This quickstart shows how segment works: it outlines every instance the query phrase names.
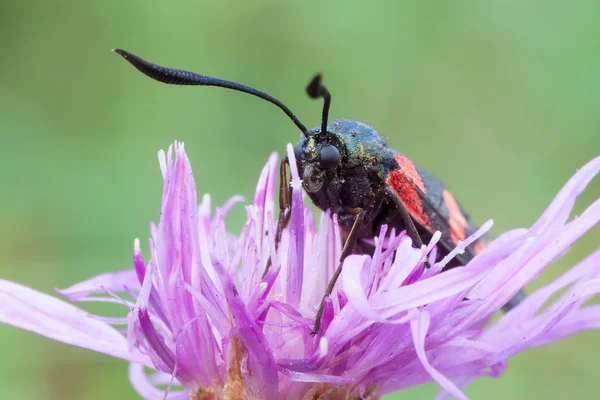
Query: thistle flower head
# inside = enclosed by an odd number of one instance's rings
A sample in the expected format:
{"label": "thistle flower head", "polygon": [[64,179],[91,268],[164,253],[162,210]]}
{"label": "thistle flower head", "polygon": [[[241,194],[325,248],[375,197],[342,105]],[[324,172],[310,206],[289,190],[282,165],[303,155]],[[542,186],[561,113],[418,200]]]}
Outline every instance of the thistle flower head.
{"label": "thistle flower head", "polygon": [[[575,173],[533,227],[505,232],[465,266],[440,273],[446,263],[492,226],[490,221],[445,258],[434,264],[438,234],[423,249],[415,249],[406,234],[382,227],[372,256],[354,254],[345,260],[341,278],[325,304],[321,328],[316,336],[311,335],[316,310],[341,254],[342,236],[336,217],[325,211],[316,221],[310,208],[304,203],[293,150],[288,146],[292,178],[292,216],[277,247],[275,241],[276,223],[275,204],[278,164],[277,155],[272,155],[261,173],[252,203],[246,207],[247,220],[239,236],[233,236],[226,228],[225,217],[230,208],[242,200],[238,195],[213,211],[207,194],[198,205],[196,186],[183,144],[178,143],[158,155],[164,182],[160,222],[152,227],[147,253],[143,255],[139,240],[134,241],[133,269],[107,273],[58,291],[72,301],[106,301],[124,305],[122,318],[109,318],[89,314],[71,304],[8,281],[0,280],[0,320],[63,342],[130,360],[129,377],[136,391],[146,399],[360,399],[375,399],[381,395],[429,381],[437,381],[442,387],[440,398],[450,395],[466,399],[460,388],[482,376],[500,377],[510,356],[528,348],[544,345],[583,330],[600,328],[600,306],[584,304],[600,290],[600,249],[593,253],[553,282],[529,295],[520,305],[490,324],[490,317],[600,220],[600,199],[593,203],[579,218],[568,221],[576,198],[600,169],[600,156]],[[560,290],[562,294],[547,307],[548,300]],[[424,268],[426,259],[432,260],[432,269]],[[148,376],[146,366],[157,371]],[[268,262],[272,265],[263,277]]]}

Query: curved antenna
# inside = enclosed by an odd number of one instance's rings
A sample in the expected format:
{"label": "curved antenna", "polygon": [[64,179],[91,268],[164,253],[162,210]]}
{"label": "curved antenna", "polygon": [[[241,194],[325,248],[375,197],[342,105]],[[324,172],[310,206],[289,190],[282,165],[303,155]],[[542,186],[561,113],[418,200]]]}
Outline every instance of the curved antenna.
{"label": "curved antenna", "polygon": [[147,61],[136,55],[121,49],[113,49],[114,52],[120,55],[127,61],[144,74],[149,77],[160,82],[177,85],[217,86],[250,94],[272,103],[281,109],[303,133],[307,138],[310,132],[301,122],[290,109],[277,99],[263,92],[248,86],[235,82],[208,76],[184,70],[175,69],[161,66]]}
{"label": "curved antenna", "polygon": [[320,74],[315,75],[306,88],[306,91],[310,98],[317,99],[323,96],[324,102],[322,113],[321,130],[321,134],[327,134],[327,127],[328,117],[331,100],[331,95],[325,86],[322,85],[322,74],[318,73]]}

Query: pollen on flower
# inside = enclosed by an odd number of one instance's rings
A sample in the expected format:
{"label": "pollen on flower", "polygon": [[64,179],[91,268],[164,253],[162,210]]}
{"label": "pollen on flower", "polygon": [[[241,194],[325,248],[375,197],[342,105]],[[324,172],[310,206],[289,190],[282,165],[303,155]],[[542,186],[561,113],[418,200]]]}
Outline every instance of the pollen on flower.
{"label": "pollen on flower", "polygon": [[297,193],[301,193],[302,187],[302,181],[299,176],[294,157],[294,150],[292,145],[288,144],[287,148],[287,152],[290,162],[291,178],[292,176],[291,182],[291,186],[293,190]]}
{"label": "pollen on flower", "polygon": [[217,396],[214,390],[210,388],[207,389],[201,388],[192,392],[191,391],[189,396],[190,400],[217,400]]}
{"label": "pollen on flower", "polygon": [[355,389],[348,385],[336,386],[329,384],[317,384],[310,389],[302,398],[302,400],[374,400],[379,399],[377,392],[378,385],[373,385],[365,390],[361,393]]}
{"label": "pollen on flower", "polygon": [[241,363],[246,352],[244,348],[241,346],[239,338],[234,337],[231,342],[231,346],[229,363],[227,369],[227,378],[223,390],[223,395],[224,399],[234,399],[245,400],[249,399],[248,395],[244,386]]}

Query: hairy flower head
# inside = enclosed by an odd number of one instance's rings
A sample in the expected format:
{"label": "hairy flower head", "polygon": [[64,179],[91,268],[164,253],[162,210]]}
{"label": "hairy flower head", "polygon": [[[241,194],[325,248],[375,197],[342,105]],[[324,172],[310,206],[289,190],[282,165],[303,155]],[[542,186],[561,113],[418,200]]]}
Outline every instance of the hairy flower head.
{"label": "hairy flower head", "polygon": [[[107,273],[58,291],[72,301],[106,301],[124,305],[121,319],[92,315],[68,303],[12,282],[0,280],[0,320],[54,339],[130,361],[129,377],[136,391],[146,399],[374,399],[391,392],[433,380],[442,386],[440,398],[450,395],[466,399],[460,388],[482,376],[501,376],[509,357],[528,348],[543,345],[580,331],[600,328],[600,305],[585,305],[600,289],[600,249],[593,253],[553,282],[529,295],[520,305],[491,323],[490,317],[600,220],[600,200],[595,201],[577,219],[567,221],[577,197],[600,169],[600,156],[575,173],[533,227],[505,232],[465,266],[441,272],[447,262],[492,226],[490,221],[440,262],[435,263],[437,234],[428,245],[416,250],[405,233],[381,228],[373,255],[352,255],[345,260],[341,278],[325,304],[321,329],[315,337],[310,334],[320,299],[341,255],[342,235],[335,216],[325,212],[315,221],[312,210],[304,204],[293,149],[288,146],[292,178],[292,218],[277,247],[275,242],[276,220],[274,210],[278,165],[277,155],[272,155],[262,171],[252,203],[246,207],[247,220],[239,237],[226,230],[225,216],[233,205],[243,200],[237,195],[213,212],[208,194],[198,204],[196,186],[183,144],[177,143],[166,152],[158,153],[164,182],[160,223],[152,224],[148,250],[143,256],[139,240],[134,243],[133,269]],[[558,292],[562,293],[548,305],[548,300]],[[148,376],[146,366],[157,371]],[[263,277],[267,262],[273,264]],[[424,268],[427,258],[434,265]]]}

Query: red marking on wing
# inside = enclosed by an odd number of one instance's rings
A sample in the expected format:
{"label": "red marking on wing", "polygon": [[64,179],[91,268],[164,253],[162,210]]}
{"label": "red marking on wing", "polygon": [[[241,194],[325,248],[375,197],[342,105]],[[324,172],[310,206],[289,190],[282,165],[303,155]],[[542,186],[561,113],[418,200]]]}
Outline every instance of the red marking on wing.
{"label": "red marking on wing", "polygon": [[473,251],[475,255],[479,254],[487,244],[481,237],[478,241],[477,240],[473,246]]}
{"label": "red marking on wing", "polygon": [[389,172],[387,177],[386,182],[394,191],[413,218],[425,227],[431,228],[430,219],[424,212],[422,200],[418,190],[425,194],[425,187],[423,182],[415,167],[410,160],[400,155],[394,155],[400,167],[400,169]]}
{"label": "red marking on wing", "polygon": [[474,255],[476,255],[480,253],[491,241],[492,240],[488,237],[484,236],[478,239],[473,245],[473,251]]}
{"label": "red marking on wing", "polygon": [[468,224],[456,200],[452,194],[448,190],[443,190],[443,199],[446,206],[449,212],[448,218],[448,222],[450,226],[450,233],[451,239],[454,244],[458,244],[458,241],[463,241],[466,237],[466,232]]}
{"label": "red marking on wing", "polygon": [[422,179],[420,175],[417,171],[413,163],[408,159],[401,155],[397,154],[393,156],[399,164],[400,170],[403,174],[411,180],[413,184],[417,186],[423,193],[427,193]]}

